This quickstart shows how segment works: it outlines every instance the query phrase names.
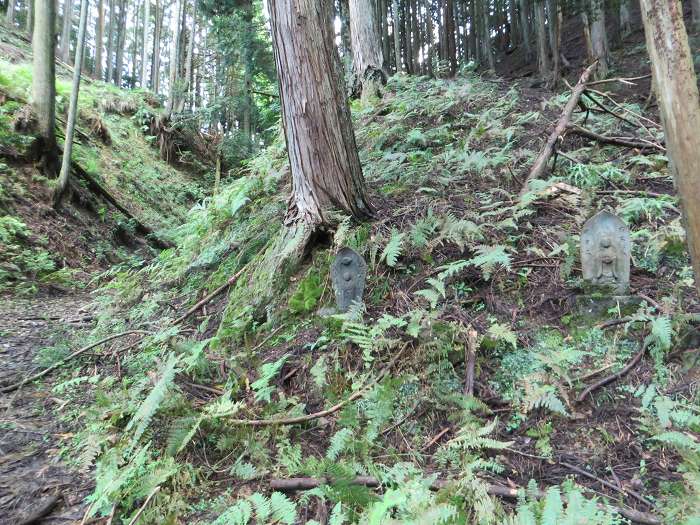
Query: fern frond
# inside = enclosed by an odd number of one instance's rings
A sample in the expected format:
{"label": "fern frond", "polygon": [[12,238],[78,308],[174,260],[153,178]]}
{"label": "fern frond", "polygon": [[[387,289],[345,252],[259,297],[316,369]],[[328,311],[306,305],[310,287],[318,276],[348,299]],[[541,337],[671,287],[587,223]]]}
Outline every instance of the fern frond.
{"label": "fern frond", "polygon": [[181,452],[189,443],[194,436],[204,418],[204,414],[197,416],[186,416],[175,421],[170,430],[167,441],[166,453],[171,456],[175,456]]}
{"label": "fern frond", "polygon": [[141,404],[126,427],[126,432],[134,428],[134,433],[132,437],[132,447],[140,439],[163,401],[169,389],[173,384],[176,372],[176,367],[180,359],[173,354],[170,354],[159,372],[159,379],[147,397]]}
{"label": "fern frond", "polygon": [[399,257],[401,256],[403,248],[403,242],[405,234],[399,232],[395,229],[392,229],[391,236],[381,255],[381,260],[384,260],[391,268],[395,267]]}
{"label": "fern frond", "polygon": [[346,427],[341,429],[332,436],[329,447],[326,453],[326,458],[332,461],[336,460],[341,452],[343,452],[354,437],[354,433],[352,429]]}

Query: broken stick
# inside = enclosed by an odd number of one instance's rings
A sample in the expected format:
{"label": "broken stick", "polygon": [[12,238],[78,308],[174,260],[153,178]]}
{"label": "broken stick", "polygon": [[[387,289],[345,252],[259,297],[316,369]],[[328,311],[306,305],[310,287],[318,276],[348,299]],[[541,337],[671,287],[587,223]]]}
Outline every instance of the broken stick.
{"label": "broken stick", "polygon": [[[270,488],[273,490],[289,492],[289,491],[310,490],[332,482],[327,479],[319,478],[290,478],[286,479],[270,479]],[[653,514],[626,508],[600,504],[599,506],[608,508],[633,522],[649,525],[661,525],[661,520]],[[505,498],[516,499],[524,489],[519,487],[510,487],[488,483],[486,491],[490,495]],[[359,476],[350,481],[351,484],[365,486],[369,488],[379,488],[382,484],[379,479],[371,476]],[[451,481],[437,479],[431,483],[431,490],[441,490],[449,485]],[[546,492],[537,490],[536,497],[541,498],[545,497]]]}
{"label": "broken stick", "polygon": [[572,90],[571,96],[564,109],[553,131],[550,135],[545,145],[540,152],[533,166],[524,183],[520,193],[521,196],[527,192],[530,181],[541,177],[545,171],[549,160],[554,153],[556,148],[556,143],[565,131],[571,119],[574,110],[577,106],[583,92],[590,77],[597,66],[597,61],[585,69],[576,85]]}

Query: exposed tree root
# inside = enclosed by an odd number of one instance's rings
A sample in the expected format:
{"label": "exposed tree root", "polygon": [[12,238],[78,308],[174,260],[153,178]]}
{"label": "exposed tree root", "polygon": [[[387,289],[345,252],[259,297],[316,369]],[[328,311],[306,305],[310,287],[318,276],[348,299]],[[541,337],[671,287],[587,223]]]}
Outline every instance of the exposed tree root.
{"label": "exposed tree root", "polygon": [[606,377],[588,387],[577,397],[576,402],[581,403],[590,394],[596,390],[613,382],[627,374],[639,363],[646,351],[649,343],[645,341],[638,353],[630,360],[626,366],[617,372]]}

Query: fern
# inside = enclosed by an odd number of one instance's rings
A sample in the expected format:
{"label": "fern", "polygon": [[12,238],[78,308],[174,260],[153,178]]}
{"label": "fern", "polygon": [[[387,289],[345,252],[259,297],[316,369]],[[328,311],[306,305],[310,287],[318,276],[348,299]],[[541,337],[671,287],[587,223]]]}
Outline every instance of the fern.
{"label": "fern", "polygon": [[270,382],[278,373],[288,358],[288,353],[273,363],[265,363],[260,369],[259,378],[251,384],[251,388],[255,391],[255,400],[259,402],[262,401],[269,403],[272,392],[274,392],[275,388],[274,386],[270,386]]}
{"label": "fern", "polygon": [[657,349],[664,352],[670,350],[672,343],[673,329],[671,319],[661,316],[652,319],[650,325],[651,327],[650,342],[653,342]]}
{"label": "fern", "polygon": [[171,456],[175,456],[183,450],[192,439],[199,428],[204,418],[204,413],[197,416],[187,416],[177,419],[173,424],[167,439],[166,453]]}
{"label": "fern", "polygon": [[405,233],[399,233],[396,229],[392,229],[391,236],[381,255],[381,260],[384,260],[391,268],[395,267],[398,260],[402,253]]}
{"label": "fern", "polygon": [[147,397],[141,404],[126,427],[127,432],[134,429],[134,433],[132,437],[132,447],[137,443],[145,431],[153,417],[156,413],[173,383],[177,371],[176,367],[180,359],[173,354],[169,354],[166,361],[159,371],[159,379]]}
{"label": "fern", "polygon": [[498,266],[502,266],[506,270],[510,271],[511,267],[511,258],[506,252],[506,247],[501,245],[489,246],[482,245],[476,248],[477,256],[470,259],[470,264],[481,269],[484,279],[489,280],[493,272]]}
{"label": "fern", "polygon": [[517,348],[517,335],[511,330],[509,326],[499,323],[492,323],[487,332],[492,339],[496,341],[502,341],[510,345],[515,349]]}
{"label": "fern", "polygon": [[237,502],[218,517],[211,525],[247,525],[255,514],[257,524],[268,524],[282,523],[290,525],[296,522],[297,518],[296,504],[280,492],[273,492],[269,498],[260,493],[255,493]]}
{"label": "fern", "polygon": [[341,429],[332,436],[330,443],[330,445],[326,453],[326,458],[332,461],[336,460],[341,452],[343,452],[354,437],[354,431],[351,429],[346,427]]}

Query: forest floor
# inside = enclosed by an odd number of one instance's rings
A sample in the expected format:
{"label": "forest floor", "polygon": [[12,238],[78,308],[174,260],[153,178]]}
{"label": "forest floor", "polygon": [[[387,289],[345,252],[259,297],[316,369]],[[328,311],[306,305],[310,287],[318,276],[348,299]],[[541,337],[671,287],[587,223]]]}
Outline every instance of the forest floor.
{"label": "forest floor", "polygon": [[[68,432],[60,416],[67,403],[52,385],[34,383],[26,385],[12,393],[0,395],[0,524],[7,525],[21,523],[45,507],[47,517],[41,523],[52,524],[79,523],[85,512],[85,499],[95,485],[88,476],[65,464],[62,451]],[[17,298],[0,302],[0,360],[4,364],[0,369],[0,384],[8,384],[19,378],[27,377],[36,371],[42,360],[42,352],[80,339],[80,334],[89,329],[89,316],[84,308],[91,300],[91,296],[78,294],[27,298]],[[44,361],[51,356],[43,355]]]}

